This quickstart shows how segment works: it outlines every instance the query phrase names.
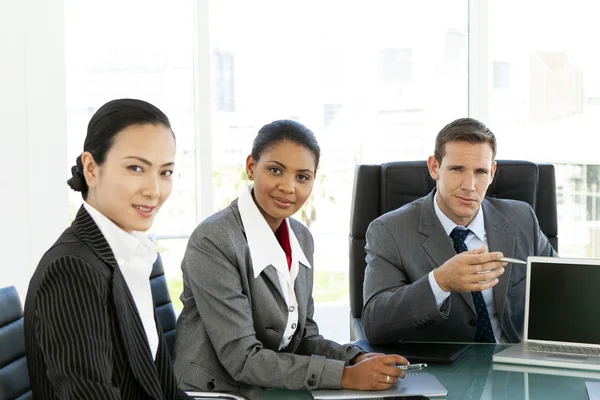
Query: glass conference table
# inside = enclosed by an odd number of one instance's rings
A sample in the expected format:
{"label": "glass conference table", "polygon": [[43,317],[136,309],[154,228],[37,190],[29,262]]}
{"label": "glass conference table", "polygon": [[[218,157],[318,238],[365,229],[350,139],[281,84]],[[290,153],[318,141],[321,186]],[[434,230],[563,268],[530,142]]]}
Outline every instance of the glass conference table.
{"label": "glass conference table", "polygon": [[[493,363],[492,358],[493,354],[508,346],[501,344],[472,344],[470,350],[452,364],[435,364],[429,363],[427,368],[423,371],[434,375],[448,391],[447,399],[495,399],[518,400],[551,399],[588,400],[585,381],[600,382],[600,372],[561,369]],[[278,389],[270,389],[261,396],[260,400],[281,399],[300,399],[311,400],[312,397],[308,391],[290,391]],[[371,346],[365,341],[358,341],[357,344],[369,351],[390,353],[390,347],[382,346]]]}

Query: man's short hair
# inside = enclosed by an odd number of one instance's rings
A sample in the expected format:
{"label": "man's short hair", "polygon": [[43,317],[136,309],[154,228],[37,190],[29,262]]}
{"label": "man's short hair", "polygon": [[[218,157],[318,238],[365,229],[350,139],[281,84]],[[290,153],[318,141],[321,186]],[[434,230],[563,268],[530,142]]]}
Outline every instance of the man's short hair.
{"label": "man's short hair", "polygon": [[465,141],[473,144],[484,143],[489,143],[492,149],[493,156],[491,160],[495,160],[496,152],[496,140],[495,136],[484,123],[472,118],[460,118],[448,124],[440,130],[436,137],[434,156],[440,165],[445,154],[445,144],[454,141]]}

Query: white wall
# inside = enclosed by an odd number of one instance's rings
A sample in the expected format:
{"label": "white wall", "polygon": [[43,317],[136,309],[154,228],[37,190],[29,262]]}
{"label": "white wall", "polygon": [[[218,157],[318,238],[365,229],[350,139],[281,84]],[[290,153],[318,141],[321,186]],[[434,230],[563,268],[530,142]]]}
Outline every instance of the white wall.
{"label": "white wall", "polygon": [[42,254],[53,243],[68,224],[67,165],[64,41],[64,8],[62,0],[1,0],[0,5],[0,158],[2,167],[0,191],[0,287],[15,285],[23,297],[25,293],[29,279]]}

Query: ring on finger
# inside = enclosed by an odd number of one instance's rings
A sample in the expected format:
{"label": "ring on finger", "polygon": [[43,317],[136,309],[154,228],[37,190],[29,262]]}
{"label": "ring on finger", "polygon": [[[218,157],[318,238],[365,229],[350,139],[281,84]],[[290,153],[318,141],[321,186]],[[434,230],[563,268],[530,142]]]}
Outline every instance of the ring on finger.
{"label": "ring on finger", "polygon": [[390,376],[388,375],[386,375],[386,383],[385,381],[386,384],[389,383],[390,379]]}

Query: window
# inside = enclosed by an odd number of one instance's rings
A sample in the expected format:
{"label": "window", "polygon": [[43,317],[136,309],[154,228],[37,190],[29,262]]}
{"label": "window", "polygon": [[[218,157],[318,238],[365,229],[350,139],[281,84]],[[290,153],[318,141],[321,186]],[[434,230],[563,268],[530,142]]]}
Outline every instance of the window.
{"label": "window", "polygon": [[[600,112],[600,60],[596,55],[591,38],[597,37],[600,31],[589,3],[582,0],[550,3],[537,0],[528,2],[489,0],[489,55],[492,62],[492,87],[489,93],[489,126],[498,136],[498,158],[524,159],[555,164],[557,181],[560,254],[564,256],[599,257],[600,227],[598,220],[598,208],[600,196],[598,184],[598,159],[596,146],[586,144],[594,143]],[[534,30],[530,21],[536,21]]]}
{"label": "window", "polygon": [[[315,239],[315,296],[318,312],[329,310],[340,319],[318,320],[328,337],[342,341],[348,337],[339,327],[347,327],[348,281],[347,239],[354,166],[360,163],[378,163],[395,160],[422,160],[432,153],[436,133],[448,122],[468,114],[468,2],[455,0],[424,3],[398,0],[305,2],[210,0],[210,18],[211,124],[212,181],[200,183],[212,189],[214,212],[227,206],[246,185],[244,163],[259,128],[275,119],[292,118],[314,130],[323,152],[313,196],[297,217],[310,227]],[[600,63],[590,39],[600,33],[588,1],[574,0],[565,5],[532,0],[527,2],[488,0],[487,87],[486,122],[498,138],[498,157],[555,163],[559,206],[560,255],[600,257],[600,221],[599,162],[594,146],[587,146],[600,120]],[[109,99],[126,96],[143,98],[162,108],[171,119],[177,136],[178,152],[174,191],[152,228],[166,265],[176,277],[188,236],[199,222],[196,213],[197,181],[193,83],[193,5],[191,1],[137,0],[87,3],[65,0],[69,164],[80,152],[88,120],[98,107]],[[80,194],[72,194],[73,215],[80,203]]]}
{"label": "window", "polygon": [[[139,98],[150,102],[165,112],[170,119],[177,139],[176,171],[172,193],[155,220],[152,230],[171,285],[180,285],[180,264],[188,237],[196,225],[195,178],[195,151],[193,106],[193,36],[192,3],[188,1],[131,0],[125,1],[110,0],[98,2],[85,2],[65,0],[65,20],[67,104],[68,162],[73,165],[77,156],[81,154],[89,120],[96,110],[107,101],[122,97]],[[69,188],[72,218],[82,202],[80,193],[72,192]],[[174,301],[178,307],[180,302]]]}
{"label": "window", "polygon": [[510,85],[510,63],[494,61],[493,64],[493,81],[492,85],[493,89],[508,89]]}
{"label": "window", "polygon": [[218,51],[215,54],[217,60],[216,71],[218,75],[217,90],[217,110],[220,111],[231,112],[235,111],[235,85],[234,54]]}
{"label": "window", "polygon": [[244,164],[254,137],[262,125],[277,119],[291,118],[299,121],[314,131],[322,149],[322,157],[312,197],[296,217],[309,226],[315,240],[315,278],[314,293],[318,323],[327,338],[348,341],[348,232],[354,168],[358,163],[379,163],[387,161],[424,159],[433,152],[435,134],[447,123],[456,118],[468,115],[467,1],[439,1],[424,3],[409,1],[381,1],[363,2],[329,1],[284,2],[273,0],[257,0],[250,2],[219,0],[211,2],[210,19],[210,34],[213,71],[213,186],[215,210],[228,206],[246,184]]}

